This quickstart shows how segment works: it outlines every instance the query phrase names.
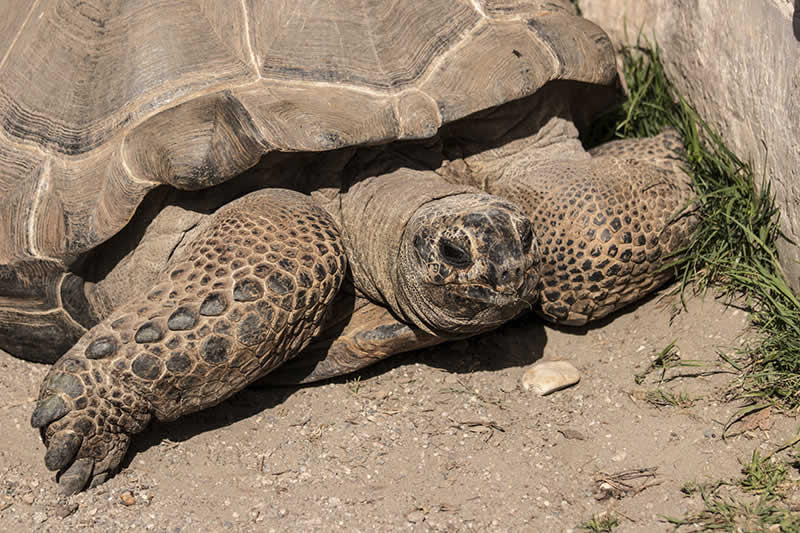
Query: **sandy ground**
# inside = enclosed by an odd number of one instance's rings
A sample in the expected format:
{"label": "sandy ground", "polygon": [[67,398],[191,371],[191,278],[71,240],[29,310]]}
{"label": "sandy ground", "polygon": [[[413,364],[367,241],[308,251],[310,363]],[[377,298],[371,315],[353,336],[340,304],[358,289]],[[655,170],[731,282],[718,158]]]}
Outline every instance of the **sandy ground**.
{"label": "sandy ground", "polygon": [[[620,517],[619,531],[670,531],[663,516],[680,516],[701,506],[696,498],[684,498],[679,489],[685,482],[734,477],[755,448],[768,451],[792,437],[798,421],[779,416],[761,417],[733,431],[739,435],[722,440],[722,426],[739,405],[723,401],[732,377],[716,354],[739,346],[748,321],[745,314],[710,298],[690,298],[688,310],[671,319],[676,299],[656,297],[589,329],[554,330],[529,317],[490,335],[398,357],[345,380],[297,389],[250,389],[217,407],[168,425],[155,425],[137,438],[122,472],[101,487],[59,501],[53,477],[42,464],[44,448],[28,421],[39,383],[48,368],[0,355],[0,531],[252,531],[323,530],[570,531],[596,514],[609,511]],[[658,371],[638,385],[634,379],[671,340],[675,340],[683,358],[704,361],[706,366],[671,369],[662,387],[693,399],[691,407],[656,407],[643,399],[658,386]],[[527,366],[540,359],[568,359],[582,372],[579,385],[543,398],[524,390],[519,381]],[[602,490],[597,478],[637,469],[655,469],[655,476],[630,480],[627,496]]]}

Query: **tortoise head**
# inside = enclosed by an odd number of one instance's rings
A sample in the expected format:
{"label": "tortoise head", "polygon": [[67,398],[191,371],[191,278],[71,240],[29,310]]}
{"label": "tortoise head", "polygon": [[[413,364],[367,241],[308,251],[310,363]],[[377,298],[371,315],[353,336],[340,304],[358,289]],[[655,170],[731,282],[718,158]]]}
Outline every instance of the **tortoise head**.
{"label": "tortoise head", "polygon": [[397,274],[405,306],[416,316],[408,318],[439,335],[474,333],[496,327],[533,305],[538,296],[540,257],[530,221],[518,207],[497,197],[482,193],[463,193],[428,202],[418,209],[406,228],[400,247],[400,259]]}

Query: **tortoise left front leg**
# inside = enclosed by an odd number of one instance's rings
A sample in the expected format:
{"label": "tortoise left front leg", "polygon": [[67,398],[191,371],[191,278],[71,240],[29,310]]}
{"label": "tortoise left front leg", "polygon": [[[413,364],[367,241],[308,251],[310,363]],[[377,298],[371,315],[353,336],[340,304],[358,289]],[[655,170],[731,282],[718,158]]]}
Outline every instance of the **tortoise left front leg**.
{"label": "tortoise left front leg", "polygon": [[666,266],[671,255],[685,246],[696,221],[691,211],[681,212],[688,206],[693,194],[690,177],[682,170],[682,145],[676,132],[669,130],[653,138],[620,140],[605,144],[587,153],[583,152],[577,140],[577,130],[570,126],[571,134],[558,139],[556,146],[567,146],[563,153],[553,153],[551,144],[522,139],[503,148],[476,154],[446,170],[450,179],[469,182],[481,181],[487,191],[517,203],[531,220],[542,256],[541,299],[536,311],[550,321],[570,325],[581,325],[609,314],[653,291],[670,279],[673,274]]}
{"label": "tortoise left front leg", "polygon": [[68,493],[79,491],[89,482],[102,482],[123,458],[132,435],[143,430],[153,417],[167,421],[217,404],[301,351],[319,330],[324,315],[343,278],[347,261],[333,220],[310,197],[294,192],[273,189],[250,194],[224,207],[207,220],[206,225],[147,293],[123,305],[90,331],[54,365],[43,383],[31,423],[40,430],[47,449],[44,462],[49,469],[62,471],[59,484]]}

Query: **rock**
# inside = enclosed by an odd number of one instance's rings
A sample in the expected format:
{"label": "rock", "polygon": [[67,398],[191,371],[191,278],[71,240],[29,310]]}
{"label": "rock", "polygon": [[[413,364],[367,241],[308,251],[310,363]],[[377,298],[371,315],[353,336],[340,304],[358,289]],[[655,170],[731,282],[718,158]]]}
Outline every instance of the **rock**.
{"label": "rock", "polygon": [[53,514],[59,518],[63,519],[69,516],[74,513],[78,509],[79,505],[76,503],[65,502],[56,504],[53,508]]}
{"label": "rock", "polygon": [[544,361],[535,364],[524,373],[522,380],[523,387],[527,390],[531,390],[541,396],[543,396],[575,384],[580,381],[580,375],[577,369],[573,365],[566,361]]}
{"label": "rock", "polygon": [[410,512],[406,515],[406,519],[412,523],[422,523],[425,519],[425,515],[423,511],[417,509]]}
{"label": "rock", "polygon": [[[758,179],[764,169],[781,212],[783,233],[795,242],[800,242],[800,153],[797,149],[797,125],[800,121],[800,61],[800,1],[781,0],[579,0],[583,15],[603,27],[617,43],[633,44],[639,34],[657,42],[668,74],[679,90],[698,110],[703,118],[715,126],[731,149],[743,160],[751,160]],[[800,247],[783,240],[779,245],[780,257],[791,287],[797,293],[800,289]]]}
{"label": "rock", "polygon": [[594,494],[595,499],[599,501],[607,500],[614,496],[616,491],[610,484],[606,482],[602,482],[597,488]]}
{"label": "rock", "polygon": [[586,437],[580,432],[576,430],[568,428],[564,428],[557,431],[565,438],[569,440],[586,440]]}
{"label": "rock", "polygon": [[136,500],[133,494],[129,491],[124,491],[120,496],[120,498],[123,504],[127,506],[131,506],[135,504]]}

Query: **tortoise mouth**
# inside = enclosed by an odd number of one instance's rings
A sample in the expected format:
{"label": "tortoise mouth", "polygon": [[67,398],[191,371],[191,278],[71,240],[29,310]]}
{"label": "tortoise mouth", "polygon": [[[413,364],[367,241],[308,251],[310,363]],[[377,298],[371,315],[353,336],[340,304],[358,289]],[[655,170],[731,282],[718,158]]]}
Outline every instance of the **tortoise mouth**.
{"label": "tortoise mouth", "polygon": [[428,281],[422,284],[428,290],[436,291],[441,290],[448,291],[457,294],[466,299],[482,303],[489,303],[499,306],[508,305],[518,301],[528,302],[531,307],[538,295],[537,287],[540,275],[538,266],[535,262],[530,264],[523,274],[515,281],[500,284],[489,281],[478,280],[470,281],[451,280],[438,283],[432,281]]}
{"label": "tortoise mouth", "polygon": [[519,284],[510,284],[498,286],[490,283],[473,281],[469,282],[447,282],[439,284],[431,283],[425,284],[425,289],[430,298],[437,303],[439,310],[458,322],[465,320],[475,323],[481,323],[488,328],[511,319],[527,309],[532,309],[538,297],[539,272],[535,265],[530,265]]}
{"label": "tortoise mouth", "polygon": [[524,280],[519,284],[510,284],[499,287],[489,282],[456,280],[437,282],[428,280],[411,284],[412,291],[403,294],[403,299],[409,302],[415,314],[408,317],[419,326],[438,335],[449,336],[470,335],[493,329],[514,318],[523,312],[533,308],[538,298],[538,269],[533,265],[525,271]]}
{"label": "tortoise mouth", "polygon": [[516,292],[512,294],[503,294],[486,285],[468,284],[455,287],[439,286],[437,292],[440,303],[437,307],[439,311],[439,322],[448,324],[446,328],[442,334],[458,335],[463,334],[471,335],[496,328],[533,307],[532,297],[523,291]]}

